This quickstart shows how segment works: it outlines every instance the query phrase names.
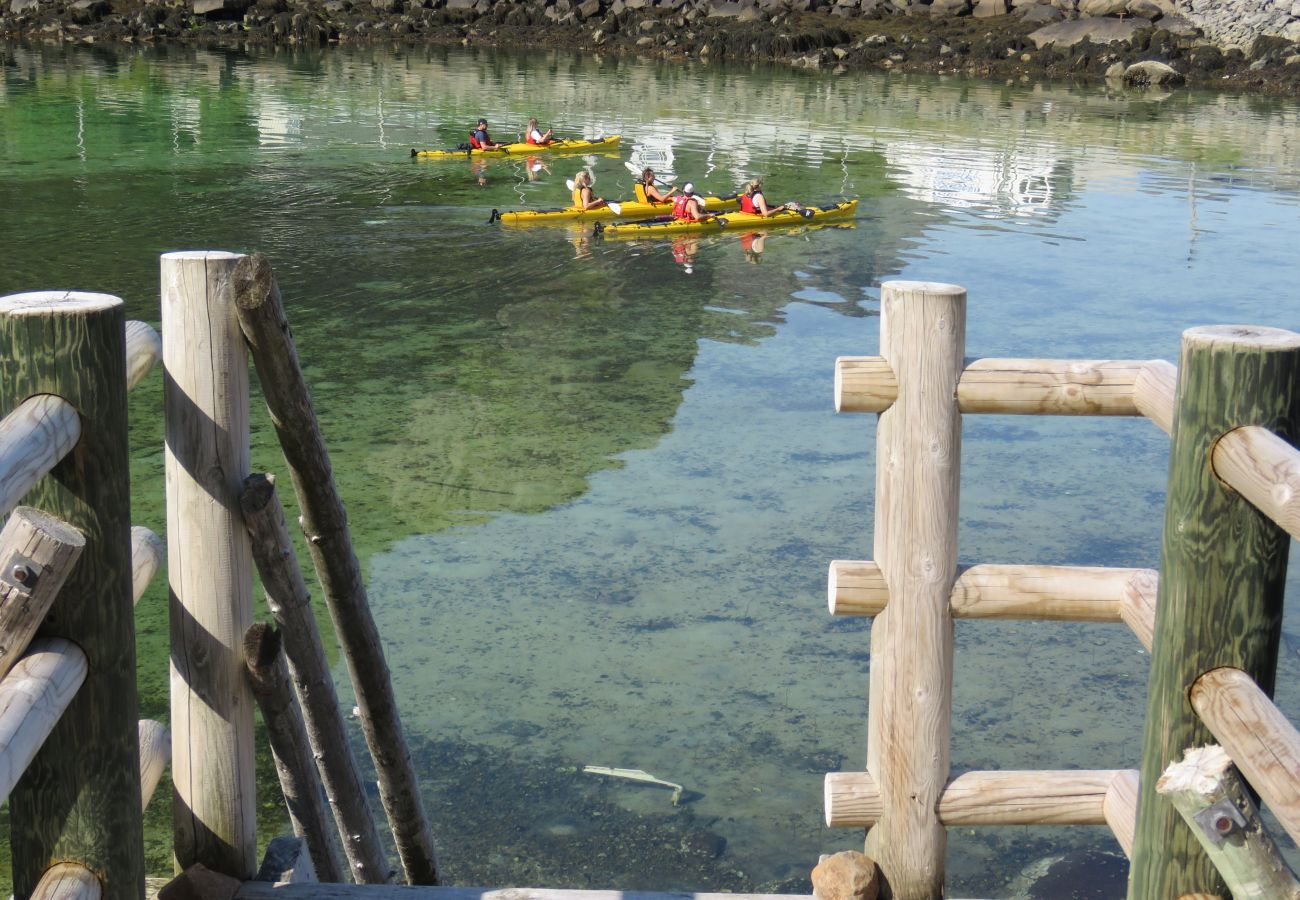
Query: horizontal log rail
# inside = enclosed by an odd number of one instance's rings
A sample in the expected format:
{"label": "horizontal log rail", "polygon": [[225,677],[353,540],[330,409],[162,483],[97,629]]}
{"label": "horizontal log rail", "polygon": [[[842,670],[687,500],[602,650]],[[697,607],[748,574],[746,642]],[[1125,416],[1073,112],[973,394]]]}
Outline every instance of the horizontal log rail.
{"label": "horizontal log rail", "polygon": [[0,515],[7,515],[31,489],[75,447],[81,436],[81,420],[73,406],[62,398],[47,394],[38,394],[25,400],[0,422]]}
{"label": "horizontal log rail", "polygon": [[63,861],[52,865],[43,875],[30,896],[30,900],[100,900],[103,895],[103,887],[94,873],[87,867],[77,862]]}
{"label": "horizontal log rail", "polygon": [[[961,373],[956,393],[960,412],[976,414],[1140,416],[1135,398],[1135,385],[1142,370],[1153,361],[1135,360],[1071,360],[989,358],[970,361]],[[892,406],[898,391],[896,375],[882,357],[840,357],[835,364],[835,411],[880,413]]]}
{"label": "horizontal log rail", "polygon": [[1111,782],[1106,791],[1103,801],[1103,815],[1106,822],[1126,856],[1131,858],[1135,833],[1139,785],[1139,774],[1137,770],[1121,770]]}
{"label": "horizontal log rail", "polygon": [[152,369],[162,356],[162,342],[159,333],[146,323],[138,321],[127,321],[125,325],[125,334],[127,373],[127,391],[133,389]]}
{"label": "horizontal log rail", "polygon": [[[965,773],[950,780],[940,795],[937,812],[939,821],[946,826],[967,825],[1106,824],[1104,805],[1107,792],[1123,770],[1029,770],[1025,771],[978,771]],[[877,822],[883,810],[880,790],[869,772],[835,772],[826,774],[824,785],[825,821],[829,827],[870,827]]]}
{"label": "horizontal log rail", "polygon": [[171,737],[167,727],[154,720],[139,720],[138,729],[140,748],[140,769],[142,800],[142,809],[147,807],[171,755]]}
{"label": "horizontal log rail", "polygon": [[1135,404],[1139,412],[1154,423],[1167,434],[1172,434],[1177,376],[1177,367],[1163,360],[1154,360],[1142,367],[1136,380],[1134,394]]}
{"label": "horizontal log rail", "polygon": [[160,568],[165,556],[165,547],[162,540],[148,528],[141,526],[132,526],[131,533],[132,587],[134,601],[137,603]]}
{"label": "horizontal log rail", "polygon": [[[982,564],[969,567],[960,574],[951,593],[951,609],[955,618],[1115,622],[1126,621],[1125,608],[1130,606],[1129,617],[1138,617],[1134,610],[1149,604],[1153,611],[1157,574],[1149,569],[1064,566]],[[828,607],[833,616],[874,616],[883,612],[890,596],[883,574],[876,562],[835,560],[830,565],[828,576]]]}
{"label": "horizontal log rail", "polygon": [[87,674],[86,655],[74,644],[64,639],[41,639],[32,643],[29,651],[0,683],[0,802],[8,798],[14,787],[80,688]]}
{"label": "horizontal log rail", "polygon": [[1293,840],[1300,842],[1300,733],[1247,673],[1233,667],[1222,667],[1205,672],[1191,685],[1190,698],[1195,711]]}
{"label": "horizontal log rail", "polygon": [[1295,538],[1300,539],[1300,451],[1283,438],[1263,427],[1247,426],[1230,431],[1217,441],[1212,452],[1211,461],[1216,475],[1258,509]]}

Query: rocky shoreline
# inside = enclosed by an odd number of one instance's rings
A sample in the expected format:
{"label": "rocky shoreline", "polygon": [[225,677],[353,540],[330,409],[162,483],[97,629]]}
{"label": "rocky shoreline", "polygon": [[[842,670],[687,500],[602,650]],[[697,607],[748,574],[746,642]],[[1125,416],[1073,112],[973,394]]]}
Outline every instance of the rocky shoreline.
{"label": "rocky shoreline", "polygon": [[250,45],[312,47],[333,43],[443,44],[563,48],[674,59],[765,61],[843,73],[866,70],[951,74],[1025,82],[1042,79],[1239,89],[1300,97],[1300,0],[933,0],[110,0],[0,0],[0,38],[24,42],[80,44],[159,43],[212,46]]}

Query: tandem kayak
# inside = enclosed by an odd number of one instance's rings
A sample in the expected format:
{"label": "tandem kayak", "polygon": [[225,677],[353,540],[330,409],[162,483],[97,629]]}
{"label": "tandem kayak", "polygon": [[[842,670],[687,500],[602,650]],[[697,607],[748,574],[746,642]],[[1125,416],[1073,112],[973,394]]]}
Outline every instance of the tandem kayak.
{"label": "tandem kayak", "polygon": [[[608,205],[585,211],[574,207],[500,212],[493,210],[489,222],[499,220],[507,224],[518,225],[541,224],[559,222],[600,220],[620,217],[630,220],[634,220],[667,215],[672,207],[672,202],[660,203],[650,203],[631,200],[627,201],[615,201],[620,208],[617,214]],[[703,198],[708,211],[726,211],[738,209],[740,202],[739,195],[733,194],[720,197],[712,196]]]}
{"label": "tandem kayak", "polygon": [[435,158],[496,157],[516,155],[529,155],[537,153],[583,153],[591,151],[600,151],[617,148],[622,136],[616,135],[588,140],[579,139],[567,140],[555,140],[548,144],[509,143],[492,150],[451,148],[439,150],[411,150],[411,156],[421,158]]}
{"label": "tandem kayak", "polygon": [[766,217],[755,214],[738,212],[697,221],[669,219],[617,222],[608,225],[596,224],[596,232],[606,238],[650,238],[665,235],[760,229],[765,228],[808,224],[852,217],[857,208],[857,199],[795,210],[785,210]]}

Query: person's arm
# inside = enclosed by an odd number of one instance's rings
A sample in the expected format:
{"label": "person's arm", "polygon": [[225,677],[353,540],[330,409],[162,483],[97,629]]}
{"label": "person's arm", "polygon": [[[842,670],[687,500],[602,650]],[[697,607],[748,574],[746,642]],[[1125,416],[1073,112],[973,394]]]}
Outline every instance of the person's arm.
{"label": "person's arm", "polygon": [[586,187],[582,189],[581,197],[582,199],[582,209],[588,210],[606,205],[604,198],[595,197],[591,188]]}
{"label": "person's arm", "polygon": [[780,208],[769,208],[766,202],[764,194],[761,191],[753,195],[752,200],[761,217],[767,217],[778,211]]}

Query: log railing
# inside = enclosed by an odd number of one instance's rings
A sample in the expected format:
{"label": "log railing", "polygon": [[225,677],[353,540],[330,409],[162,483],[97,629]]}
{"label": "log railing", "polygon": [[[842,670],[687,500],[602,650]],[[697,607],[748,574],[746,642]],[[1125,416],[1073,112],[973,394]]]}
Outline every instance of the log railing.
{"label": "log railing", "polygon": [[[936,898],[943,894],[944,826],[954,824],[1106,823],[1138,872],[1169,862],[1164,845],[1182,844],[1167,827],[1144,838],[1138,826],[1138,808],[1145,804],[1146,758],[1142,771],[968,772],[952,778],[948,770],[953,621],[960,618],[1123,622],[1159,662],[1165,657],[1156,615],[1168,589],[1164,579],[1186,580],[1182,561],[1170,565],[1168,519],[1161,577],[1154,570],[981,564],[959,570],[955,563],[956,489],[960,460],[961,413],[1145,416],[1176,439],[1192,427],[1193,413],[1177,409],[1180,370],[1163,361],[981,359],[961,364],[965,318],[965,291],[952,285],[893,281],[882,286],[881,356],[838,359],[834,378],[837,411],[878,413],[875,560],[831,562],[827,599],[832,615],[873,617],[866,772],[828,774],[824,798],[828,825],[868,827],[867,851],[881,866],[893,897]],[[1294,811],[1300,742],[1248,676],[1195,667],[1182,684],[1211,730],[1273,804]],[[1300,419],[1297,408],[1289,415],[1238,415],[1204,444],[1212,478],[1291,534],[1300,537],[1300,452],[1275,430]],[[1264,329],[1205,329],[1216,353],[1285,357],[1295,335]],[[1242,377],[1230,384],[1275,395],[1274,406],[1300,405],[1300,379]],[[1178,890],[1144,885],[1129,897],[1177,896],[1194,891],[1180,881]],[[1266,569],[1279,586],[1275,562],[1245,558],[1242,568]],[[1236,644],[1241,635],[1205,634],[1197,641]],[[1276,639],[1271,660],[1262,663],[1253,647],[1245,653],[1256,667],[1276,664]],[[1279,743],[1284,748],[1282,765],[1264,749]],[[1285,551],[1285,540],[1273,537],[1265,545]],[[1274,601],[1244,600],[1259,609]]]}
{"label": "log railing", "polygon": [[[148,373],[160,355],[158,334],[145,323],[123,321],[121,300],[106,295],[63,292],[0,296],[0,354],[21,362],[0,385],[0,449],[0,516],[9,516],[0,539],[0,794],[10,802],[16,894],[35,897],[136,897],[144,884],[141,811],[161,775],[167,730],[155,722],[136,722],[133,605],[158,567],[160,540],[147,529],[128,525],[125,394]],[[14,507],[25,498],[40,508]]]}

